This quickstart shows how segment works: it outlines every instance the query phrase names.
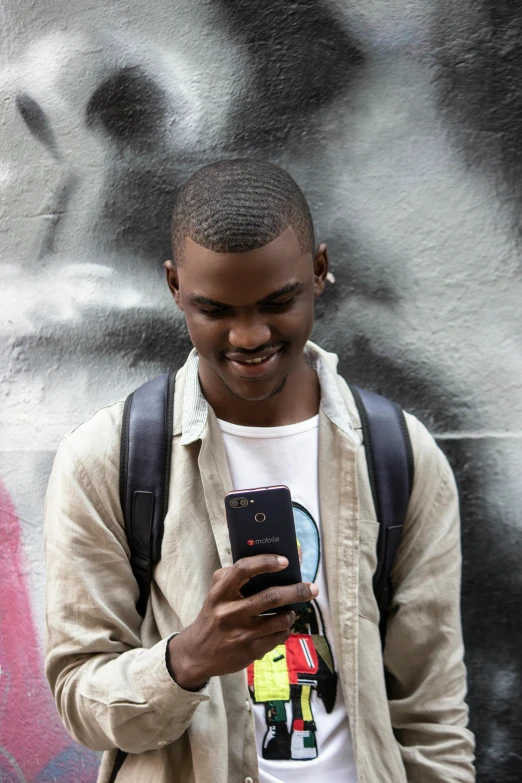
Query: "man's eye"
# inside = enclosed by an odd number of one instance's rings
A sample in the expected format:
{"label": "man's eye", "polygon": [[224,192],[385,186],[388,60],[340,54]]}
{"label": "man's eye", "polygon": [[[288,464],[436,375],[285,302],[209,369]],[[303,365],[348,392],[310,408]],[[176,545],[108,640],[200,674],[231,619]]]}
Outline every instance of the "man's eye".
{"label": "man's eye", "polygon": [[275,309],[281,309],[290,305],[295,301],[295,297],[292,297],[288,299],[283,301],[277,301],[267,303],[267,307]]}
{"label": "man's eye", "polygon": [[199,308],[200,313],[212,317],[217,317],[226,313],[228,311],[224,308],[220,309],[209,309]]}

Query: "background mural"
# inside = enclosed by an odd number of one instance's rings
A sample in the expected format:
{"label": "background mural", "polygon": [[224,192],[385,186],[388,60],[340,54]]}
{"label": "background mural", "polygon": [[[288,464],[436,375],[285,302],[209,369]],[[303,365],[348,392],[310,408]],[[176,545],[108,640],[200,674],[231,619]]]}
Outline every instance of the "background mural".
{"label": "background mural", "polygon": [[42,502],[53,456],[62,435],[99,407],[126,395],[139,383],[164,370],[188,350],[188,338],[164,282],[161,262],[169,256],[169,212],[179,185],[199,166],[220,157],[260,155],[286,167],[301,185],[311,203],[318,239],[328,241],[334,279],[318,306],[315,340],[340,354],[343,373],[353,381],[389,395],[429,425],[454,465],[461,493],[463,520],[463,610],[473,731],[477,734],[479,781],[513,783],[522,779],[522,633],[520,625],[522,518],[521,276],[520,272],[522,135],[522,9],[508,0],[375,0],[371,3],[331,0],[249,2],[245,0],[156,0],[155,4],[50,1],[44,5],[22,0],[1,6],[0,244],[1,474],[0,537],[0,781],[95,782],[99,756],[73,743],[61,727],[43,678],[43,611]]}

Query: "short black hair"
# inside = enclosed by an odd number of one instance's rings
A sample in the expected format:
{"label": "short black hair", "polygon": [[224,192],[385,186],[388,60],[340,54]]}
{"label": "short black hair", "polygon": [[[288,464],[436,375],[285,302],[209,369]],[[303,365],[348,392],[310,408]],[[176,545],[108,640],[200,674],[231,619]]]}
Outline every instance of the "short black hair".
{"label": "short black hair", "polygon": [[186,237],[215,252],[247,252],[264,246],[276,238],[291,224],[303,252],[314,250],[314,234],[312,218],[306,199],[297,184],[287,172],[278,166],[260,159],[239,158],[218,161],[199,169],[182,187],[175,204],[172,219],[172,240],[175,263],[182,263]]}

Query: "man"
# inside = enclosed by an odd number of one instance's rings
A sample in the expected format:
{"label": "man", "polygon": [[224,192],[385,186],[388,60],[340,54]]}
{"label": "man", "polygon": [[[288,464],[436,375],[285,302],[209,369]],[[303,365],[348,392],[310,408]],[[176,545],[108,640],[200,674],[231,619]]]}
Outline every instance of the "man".
{"label": "man", "polygon": [[[120,783],[328,781],[334,783],[444,783],[473,781],[473,740],[467,726],[466,687],[459,611],[460,559],[458,503],[453,477],[447,461],[423,426],[407,414],[415,464],[415,480],[402,540],[393,571],[394,592],[383,655],[381,648],[378,611],[372,587],[378,529],[366,468],[359,417],[348,387],[336,371],[337,358],[310,342],[315,297],[322,295],[327,275],[327,245],[314,246],[312,221],[304,196],[289,175],[277,167],[254,159],[219,162],[198,171],[182,189],[173,214],[174,261],[165,264],[168,285],[185,318],[194,349],[176,378],[170,495],[160,562],[156,565],[144,623],[135,608],[139,590],[132,574],[119,497],[120,438],[123,401],[102,409],[67,436],[59,447],[46,498],[45,543],[48,574],[46,673],[65,727],[83,745],[104,751],[98,782],[111,781],[118,747],[128,754],[115,779]],[[272,555],[248,557],[232,566],[223,499],[227,491],[278,484],[291,487],[304,582],[243,599],[239,588],[255,574],[283,569],[287,563]],[[303,611],[259,615],[304,600]]]}

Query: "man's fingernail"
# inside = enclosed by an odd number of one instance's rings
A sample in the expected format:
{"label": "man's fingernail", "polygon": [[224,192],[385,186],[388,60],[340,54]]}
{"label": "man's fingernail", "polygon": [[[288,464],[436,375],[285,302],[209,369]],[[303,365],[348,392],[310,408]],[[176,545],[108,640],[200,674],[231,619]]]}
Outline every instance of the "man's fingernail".
{"label": "man's fingernail", "polygon": [[318,595],[319,591],[319,589],[315,584],[311,583],[309,586],[310,590],[310,593],[314,596]]}
{"label": "man's fingernail", "polygon": [[289,561],[288,560],[286,557],[282,556],[278,556],[277,559],[280,565],[285,567],[287,566]]}

